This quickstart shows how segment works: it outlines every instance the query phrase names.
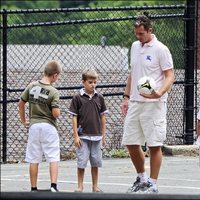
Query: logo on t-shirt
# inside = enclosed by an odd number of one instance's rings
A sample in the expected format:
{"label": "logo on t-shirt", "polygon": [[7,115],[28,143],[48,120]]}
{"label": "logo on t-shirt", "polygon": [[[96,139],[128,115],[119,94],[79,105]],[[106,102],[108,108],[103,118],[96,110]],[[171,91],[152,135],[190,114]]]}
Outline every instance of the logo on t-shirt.
{"label": "logo on t-shirt", "polygon": [[147,60],[151,61],[152,59],[150,55],[147,55],[146,60]]}
{"label": "logo on t-shirt", "polygon": [[30,100],[33,102],[41,103],[45,103],[47,101],[48,97],[48,96],[50,92],[48,89],[43,88],[39,86],[34,86],[30,91]]}

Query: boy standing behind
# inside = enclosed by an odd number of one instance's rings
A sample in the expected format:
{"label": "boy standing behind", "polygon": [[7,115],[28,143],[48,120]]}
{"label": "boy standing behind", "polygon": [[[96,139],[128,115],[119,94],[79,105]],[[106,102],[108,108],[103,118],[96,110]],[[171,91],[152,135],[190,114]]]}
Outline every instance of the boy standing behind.
{"label": "boy standing behind", "polygon": [[[59,93],[57,89],[52,86],[52,83],[56,82],[59,74],[61,73],[61,67],[57,61],[52,60],[45,65],[43,78],[41,80],[30,83],[23,92],[20,99],[18,104],[20,120],[24,126],[29,126],[29,131],[28,142],[26,152],[26,156],[25,161],[30,163],[29,172],[30,173],[31,191],[37,191],[37,187],[38,167],[40,162],[41,164],[43,154],[45,155],[46,161],[50,163],[49,169],[51,181],[51,192],[57,192],[58,163],[60,160],[60,153],[59,136],[57,130],[57,119],[60,115],[59,102]],[[29,120],[26,120],[25,105],[28,101],[29,105]]]}
{"label": "boy standing behind", "polygon": [[101,140],[104,146],[105,142],[105,134],[106,130],[105,121],[105,113],[108,112],[104,101],[104,97],[95,90],[97,83],[98,75],[94,69],[85,69],[82,74],[82,83],[84,87],[79,92],[79,93],[74,95],[68,112],[73,115],[72,121],[74,142],[77,148],[76,152],[77,156],[77,166],[78,188],[75,192],[83,192],[83,182],[85,169],[87,165],[88,160],[90,160],[91,167],[92,183],[92,192],[102,192],[98,187],[98,167],[102,167],[102,161]]}

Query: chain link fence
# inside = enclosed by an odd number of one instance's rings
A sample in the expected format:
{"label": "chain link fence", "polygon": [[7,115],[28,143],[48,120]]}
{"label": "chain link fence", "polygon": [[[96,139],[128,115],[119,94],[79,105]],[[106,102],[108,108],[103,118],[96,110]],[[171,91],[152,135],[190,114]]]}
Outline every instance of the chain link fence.
{"label": "chain link fence", "polygon": [[[1,43],[1,49],[2,55],[6,56],[6,67],[3,68],[3,61],[1,58],[1,101],[0,106],[1,124],[1,156],[4,152],[7,161],[23,161],[25,157],[25,152],[28,134],[28,130],[22,126],[19,120],[17,104],[21,93],[26,86],[32,81],[42,78],[42,66],[49,60],[53,59],[57,60],[62,64],[63,70],[58,82],[54,85],[60,90],[61,96],[61,116],[58,121],[61,146],[61,158],[64,160],[72,157],[75,149],[73,142],[71,117],[67,113],[72,96],[76,92],[81,88],[81,72],[86,67],[94,67],[97,71],[99,75],[97,90],[104,95],[107,107],[109,111],[107,118],[107,143],[104,149],[122,149],[121,140],[123,132],[123,117],[121,111],[122,94],[123,94],[127,77],[129,70],[129,50],[132,43],[135,39],[133,32],[133,23],[136,16],[144,13],[149,15],[153,23],[153,30],[158,39],[168,46],[173,56],[175,69],[176,81],[169,94],[167,139],[165,144],[183,144],[184,118],[183,108],[184,106],[184,80],[185,76],[184,63],[184,23],[184,17],[185,5],[160,6],[97,8],[84,8],[33,10],[1,11],[2,17],[4,12],[4,24],[6,19],[6,31],[1,31],[1,38],[6,38],[6,50]],[[6,106],[6,118],[4,113],[3,105]]]}

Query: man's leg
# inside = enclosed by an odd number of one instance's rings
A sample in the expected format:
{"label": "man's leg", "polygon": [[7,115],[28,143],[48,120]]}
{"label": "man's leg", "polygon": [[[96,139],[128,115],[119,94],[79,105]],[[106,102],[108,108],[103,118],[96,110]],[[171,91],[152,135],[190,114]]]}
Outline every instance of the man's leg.
{"label": "man's leg", "polygon": [[128,150],[133,164],[135,166],[137,173],[141,173],[145,172],[145,168],[144,163],[145,165],[145,160],[144,153],[142,149],[139,145],[127,145]]}
{"label": "man's leg", "polygon": [[157,180],[159,173],[162,161],[162,151],[160,146],[156,147],[149,147],[150,155],[150,178]]}
{"label": "man's leg", "polygon": [[128,145],[127,147],[133,164],[137,172],[137,176],[136,180],[133,184],[127,191],[127,193],[131,193],[138,192],[140,190],[143,183],[147,183],[148,179],[148,176],[145,171],[145,156],[143,151],[141,147],[142,146],[136,145]]}

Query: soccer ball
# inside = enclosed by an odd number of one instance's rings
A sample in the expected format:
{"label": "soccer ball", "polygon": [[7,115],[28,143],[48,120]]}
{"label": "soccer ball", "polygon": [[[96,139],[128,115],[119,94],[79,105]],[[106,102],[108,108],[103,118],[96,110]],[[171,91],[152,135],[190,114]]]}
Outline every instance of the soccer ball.
{"label": "soccer ball", "polygon": [[137,88],[139,92],[139,93],[144,94],[151,94],[152,92],[155,88],[156,84],[154,79],[150,77],[145,76],[141,78],[138,80]]}

